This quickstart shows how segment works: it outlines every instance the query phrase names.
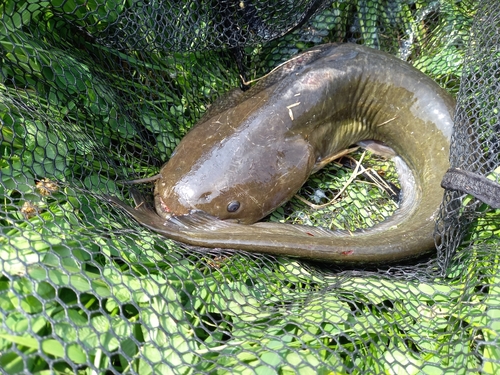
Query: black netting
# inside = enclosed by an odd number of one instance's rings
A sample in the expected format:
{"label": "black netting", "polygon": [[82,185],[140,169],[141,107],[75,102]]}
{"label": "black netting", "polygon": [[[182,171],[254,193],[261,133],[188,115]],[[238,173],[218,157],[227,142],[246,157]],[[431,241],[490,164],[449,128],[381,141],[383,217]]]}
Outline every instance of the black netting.
{"label": "black netting", "polygon": [[[206,113],[219,106],[231,106],[233,95],[222,95],[237,86],[247,89],[257,79],[305,49],[329,42],[351,42],[386,51],[416,66],[458,99],[450,166],[499,182],[498,136],[499,9],[496,1],[414,0],[291,1],[285,0],[139,2],[6,0],[0,3],[0,124],[1,128],[0,191],[0,368],[3,373],[265,374],[388,374],[498,373],[499,359],[500,284],[498,268],[499,212],[464,192],[463,186],[446,192],[437,231],[441,238],[438,250],[410,263],[346,266],[231,250],[203,248],[174,242],[138,224],[104,197],[113,195],[132,205],[131,192],[136,189],[149,199],[153,191],[152,184],[128,185],[121,182],[155,175],[190,128]],[[394,213],[400,188],[392,163],[359,150],[336,161],[313,176],[299,195],[265,219],[353,230],[371,226]],[[319,210],[303,202],[319,205],[330,202]]]}
{"label": "black netting", "polygon": [[[459,90],[454,133],[451,150],[451,167],[473,173],[496,182],[499,181],[499,123],[498,105],[499,89],[498,80],[500,69],[498,55],[499,43],[498,28],[499,16],[496,3],[483,2],[471,30],[474,43],[469,43],[466,52]],[[444,198],[445,203],[439,229],[443,234],[443,247],[448,250],[442,253],[443,264],[448,265],[451,256],[462,241],[476,241],[497,243],[498,234],[494,223],[498,221],[498,210],[493,211],[480,200],[474,200],[463,191],[468,191],[467,186],[475,185],[471,177],[469,183],[458,184],[458,190],[447,191]],[[493,191],[493,198],[498,199],[497,192]],[[483,184],[482,188],[486,194],[486,188]],[[465,247],[463,252],[470,252]]]}

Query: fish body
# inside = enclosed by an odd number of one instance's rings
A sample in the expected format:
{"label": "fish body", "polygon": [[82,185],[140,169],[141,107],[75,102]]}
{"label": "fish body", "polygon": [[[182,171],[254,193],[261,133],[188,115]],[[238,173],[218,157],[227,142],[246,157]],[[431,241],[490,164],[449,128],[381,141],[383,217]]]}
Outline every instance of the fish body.
{"label": "fish body", "polygon": [[[449,167],[449,151],[455,104],[454,99],[430,78],[408,64],[384,52],[353,44],[326,44],[307,51],[282,65],[228,105],[213,109],[182,139],[169,161],[161,170],[155,186],[155,211],[135,210],[113,199],[140,222],[172,239],[199,246],[238,249],[336,262],[391,262],[415,257],[435,248],[434,224],[443,196],[440,181]],[[332,156],[354,143],[379,142],[398,155],[395,159],[398,170],[404,176],[400,177],[402,192],[400,206],[390,218],[371,228],[352,233],[288,224],[256,222],[292,197],[312,173],[323,167]]]}

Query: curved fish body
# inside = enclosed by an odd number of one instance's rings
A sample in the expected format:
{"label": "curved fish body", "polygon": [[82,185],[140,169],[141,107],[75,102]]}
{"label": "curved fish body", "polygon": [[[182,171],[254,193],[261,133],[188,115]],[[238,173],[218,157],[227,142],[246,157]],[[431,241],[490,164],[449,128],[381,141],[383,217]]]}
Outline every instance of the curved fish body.
{"label": "curved fish body", "polygon": [[[353,44],[327,44],[309,50],[285,63],[229,105],[213,110],[184,137],[169,161],[162,169],[155,187],[155,211],[128,207],[115,198],[111,198],[142,224],[175,240],[198,246],[237,249],[335,262],[358,263],[375,263],[392,262],[412,258],[435,248],[434,223],[443,195],[440,181],[449,167],[449,150],[455,104],[453,98],[428,77],[408,64],[384,52]],[[368,140],[382,142],[395,152],[402,190],[400,206],[390,218],[371,228],[351,233],[297,225],[274,223],[255,223],[294,195],[312,173],[322,167],[332,156],[350,146]]]}

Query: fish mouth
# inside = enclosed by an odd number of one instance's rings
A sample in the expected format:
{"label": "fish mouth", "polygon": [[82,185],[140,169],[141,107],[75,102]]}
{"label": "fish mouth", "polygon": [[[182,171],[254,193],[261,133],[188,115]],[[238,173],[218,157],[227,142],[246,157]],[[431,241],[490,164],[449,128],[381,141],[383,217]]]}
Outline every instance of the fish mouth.
{"label": "fish mouth", "polygon": [[175,216],[172,212],[171,210],[161,197],[159,195],[155,195],[154,199],[155,203],[155,208],[158,215],[168,220],[174,216]]}
{"label": "fish mouth", "polygon": [[155,203],[155,208],[158,215],[168,220],[175,217],[181,217],[191,215],[197,212],[204,211],[194,208],[185,207],[175,203],[175,207],[169,206],[161,196],[157,195],[154,197]]}
{"label": "fish mouth", "polygon": [[159,197],[159,204],[161,211],[172,215],[171,211],[167,205],[161,197]]}
{"label": "fish mouth", "polygon": [[221,219],[206,212],[206,211],[196,208],[187,208],[181,213],[173,211],[165,202],[161,196],[155,196],[155,203],[157,214],[168,221],[180,223],[184,220],[195,223],[197,219],[202,218],[207,221],[209,217],[212,220],[226,222],[232,224],[241,224],[241,220],[237,218],[225,219]]}

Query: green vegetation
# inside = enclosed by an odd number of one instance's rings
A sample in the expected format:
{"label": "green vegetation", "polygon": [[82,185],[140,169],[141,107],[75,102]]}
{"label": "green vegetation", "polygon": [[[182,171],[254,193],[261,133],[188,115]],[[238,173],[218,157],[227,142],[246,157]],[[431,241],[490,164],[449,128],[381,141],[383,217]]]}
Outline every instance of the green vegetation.
{"label": "green vegetation", "polygon": [[[167,9],[152,1],[147,8],[135,1],[49,1],[5,0],[0,6],[0,125],[0,198],[0,368],[6,373],[109,373],[170,374],[224,373],[243,374],[331,374],[402,373],[455,374],[468,370],[494,374],[498,369],[498,331],[499,261],[494,249],[477,246],[454,261],[444,278],[434,264],[405,278],[402,272],[327,272],[303,262],[239,252],[184,248],[141,227],[102,201],[103,192],[127,199],[127,189],[115,181],[154,175],[178,142],[216,97],[239,83],[236,69],[204,44],[211,17],[196,15],[196,2],[177,2],[168,13],[176,22],[163,29],[159,26]],[[403,2],[399,5],[382,1],[335,1],[314,18],[309,33],[295,32],[266,44],[247,47],[255,77],[262,74],[301,49],[327,41],[341,41],[347,36],[371,46],[381,47],[411,61],[451,91],[456,92],[472,11],[454,0]],[[317,212],[296,199],[276,212],[270,219],[353,229],[374,224],[395,209],[385,190],[368,181],[358,180],[347,185],[339,201]],[[300,196],[314,203],[325,203],[348,183],[353,170],[334,163],[312,177]],[[486,211],[474,224],[469,241],[483,241],[493,248],[498,242],[498,212]],[[391,165],[366,155],[362,164],[390,182],[396,183]],[[188,41],[172,37],[174,29],[193,37]],[[183,21],[188,13],[195,32]],[[163,43],[171,48],[168,54],[157,47]],[[177,42],[185,51],[174,49]],[[103,43],[112,39],[117,45]]]}

